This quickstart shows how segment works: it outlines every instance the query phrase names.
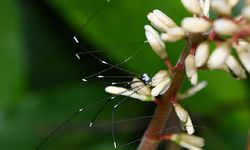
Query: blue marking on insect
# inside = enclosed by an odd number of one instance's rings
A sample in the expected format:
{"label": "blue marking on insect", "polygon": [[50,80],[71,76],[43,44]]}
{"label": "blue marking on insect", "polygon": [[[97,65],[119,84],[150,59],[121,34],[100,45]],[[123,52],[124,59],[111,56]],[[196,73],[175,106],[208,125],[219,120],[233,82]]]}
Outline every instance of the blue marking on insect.
{"label": "blue marking on insect", "polygon": [[141,79],[145,85],[151,85],[152,81],[151,77],[147,74],[146,73],[142,73],[141,75]]}

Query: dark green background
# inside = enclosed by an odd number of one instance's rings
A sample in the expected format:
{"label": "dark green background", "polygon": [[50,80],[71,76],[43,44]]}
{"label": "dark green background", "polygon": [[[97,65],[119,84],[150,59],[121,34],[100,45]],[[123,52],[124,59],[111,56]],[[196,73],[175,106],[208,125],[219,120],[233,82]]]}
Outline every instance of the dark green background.
{"label": "dark green background", "polygon": [[[73,42],[73,35],[78,34],[82,43],[90,49],[104,49],[103,53],[97,53],[101,58],[115,64],[125,59],[138,49],[138,45],[119,49],[114,48],[133,43],[145,41],[143,25],[148,24],[146,16],[148,12],[156,8],[160,9],[168,14],[179,24],[181,19],[185,16],[191,16],[185,10],[179,1],[161,0],[114,0],[84,28],[80,29],[87,20],[100,8],[105,4],[105,0],[50,0],[44,1],[18,0],[1,0],[0,5],[0,42],[1,53],[0,60],[0,143],[1,149],[33,149],[61,122],[80,107],[98,100],[107,96],[103,89],[106,85],[97,83],[101,80],[94,80],[86,85],[81,82],[81,78],[104,68],[100,63],[90,56],[86,56],[80,61],[75,58],[74,54],[82,49]],[[249,80],[237,81],[228,74],[216,71],[200,71],[200,80],[207,80],[209,84],[207,88],[190,99],[183,101],[183,105],[190,113],[195,124],[206,128],[197,127],[197,134],[206,138],[206,144],[205,149],[211,150],[215,149],[232,150],[245,149],[247,144],[248,132],[250,125],[250,107]],[[41,149],[79,149],[108,150],[113,149],[110,125],[93,128],[88,128],[89,121],[99,107],[91,107],[85,112],[81,114],[69,123],[45,144]],[[139,73],[146,72],[152,76],[159,70],[166,68],[161,61],[145,43],[140,53],[122,67]],[[140,137],[149,120],[136,120],[117,125],[117,139],[119,144],[124,144],[129,141]],[[143,103],[129,99],[116,114],[116,120],[141,116],[147,114],[151,114],[155,104]],[[172,62],[175,62],[183,46],[183,42],[167,44],[167,50]],[[96,122],[111,121],[111,107],[107,107],[98,118]],[[125,75],[122,71],[114,70],[106,75]],[[174,115],[169,122],[169,126],[176,126],[176,118]],[[135,149],[137,143],[124,148],[125,149]],[[188,89],[189,83],[185,82],[183,90]],[[234,11],[239,12],[240,4]],[[173,129],[168,132],[175,132]]]}

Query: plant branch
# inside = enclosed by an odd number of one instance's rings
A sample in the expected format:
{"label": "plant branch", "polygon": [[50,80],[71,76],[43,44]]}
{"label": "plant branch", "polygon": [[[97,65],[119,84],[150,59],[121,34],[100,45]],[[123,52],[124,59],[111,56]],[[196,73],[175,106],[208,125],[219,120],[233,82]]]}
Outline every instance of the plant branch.
{"label": "plant branch", "polygon": [[[172,82],[170,87],[168,91],[165,93],[161,99],[159,99],[163,102],[159,104],[158,103],[154,113],[154,114],[148,127],[144,134],[143,138],[139,146],[138,150],[155,150],[160,142],[160,136],[163,132],[167,121],[172,111],[172,107],[171,100],[173,100],[176,96],[182,84],[184,77],[185,73],[184,64],[185,59],[189,53],[189,51],[190,47],[188,43],[187,45],[183,51],[181,56],[179,60],[174,69]],[[160,118],[157,116],[161,115],[165,117]]]}

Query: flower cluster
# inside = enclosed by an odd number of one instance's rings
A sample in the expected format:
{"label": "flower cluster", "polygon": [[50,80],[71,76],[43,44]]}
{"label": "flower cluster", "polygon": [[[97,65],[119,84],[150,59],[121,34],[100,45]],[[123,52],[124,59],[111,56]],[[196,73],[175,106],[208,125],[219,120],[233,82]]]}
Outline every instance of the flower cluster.
{"label": "flower cluster", "polygon": [[[162,70],[161,70],[151,79],[150,79],[149,83],[145,83],[141,80],[137,78],[135,78],[130,82],[127,83],[131,85],[129,86],[132,87],[128,89],[123,87],[113,86],[109,86],[105,88],[105,91],[112,94],[116,95],[120,95],[127,96],[133,98],[138,99],[142,101],[146,101],[150,102],[155,101],[155,97],[159,96],[165,93],[168,89],[170,85],[171,78],[168,71]],[[144,73],[141,78],[143,78]]]}
{"label": "flower cluster", "polygon": [[[172,84],[172,76],[175,74],[179,67],[185,67],[186,75],[192,86],[189,90],[182,94],[177,92],[176,96],[169,100],[173,105],[174,109],[182,127],[188,134],[171,134],[171,136],[163,136],[163,139],[175,141],[177,143],[181,146],[190,149],[200,149],[204,144],[204,139],[192,135],[195,131],[190,117],[188,113],[179,103],[180,100],[187,98],[195,94],[207,86],[207,81],[198,82],[198,69],[219,70],[226,71],[232,75],[237,79],[245,79],[250,71],[250,1],[246,0],[246,5],[238,16],[232,16],[232,10],[237,4],[239,0],[181,0],[182,3],[186,10],[193,14],[193,16],[182,19],[180,26],[171,18],[159,10],[154,10],[147,15],[148,20],[150,21],[151,25],[145,25],[145,33],[148,43],[157,55],[165,62],[169,69],[168,71],[162,70],[155,75],[149,83],[145,83],[144,81],[137,78],[134,78],[130,85],[132,89],[127,89],[122,87],[108,86],[105,90],[110,93],[117,95],[124,95],[144,101],[156,101],[157,97],[164,95]],[[169,60],[166,50],[166,42],[175,42],[182,39],[186,40],[188,52],[184,59],[183,64],[178,64],[173,67]],[[210,19],[209,16],[210,10],[213,10],[217,15],[216,19]]]}
{"label": "flower cluster", "polygon": [[[198,80],[197,69],[203,68],[207,68],[211,70],[217,69],[227,71],[233,74],[238,79],[242,79],[246,78],[246,71],[250,72],[250,47],[249,43],[250,27],[250,6],[248,5],[243,8],[241,14],[235,18],[231,16],[233,7],[237,4],[237,0],[215,0],[211,1],[185,0],[181,1],[187,10],[193,13],[193,17],[186,17],[181,22],[181,27],[177,26],[175,22],[169,17],[157,9],[147,15],[153,27],[146,25],[145,29],[146,36],[153,50],[162,58],[166,58],[167,54],[165,50],[165,42],[174,42],[183,39],[195,38],[200,37],[190,48],[190,53],[186,59],[185,63],[187,75],[193,85],[197,84]],[[214,20],[209,19],[209,7],[220,16]],[[210,53],[210,46],[212,43],[216,43],[216,48]],[[238,57],[236,58],[232,53],[232,49],[235,49]],[[162,33],[158,33],[155,29],[156,29]]]}
{"label": "flower cluster", "polygon": [[[198,74],[197,72],[199,69],[220,70],[226,71],[233,75],[236,79],[244,79],[247,77],[246,72],[250,73],[250,1],[246,0],[246,5],[238,16],[232,16],[232,10],[237,4],[239,0],[181,0],[182,3],[187,10],[188,11],[193,14],[193,17],[187,17],[182,19],[180,27],[168,16],[159,10],[155,10],[149,13],[147,16],[152,25],[145,25],[145,34],[151,47],[162,60],[168,59],[165,42],[175,42],[184,38],[189,44],[189,53],[185,59],[185,66],[186,74],[192,85],[194,86],[184,94],[179,94],[177,98],[180,99],[187,98],[205,87],[208,83],[204,82],[198,83]],[[173,103],[176,113],[181,123],[188,134],[193,134],[194,131],[191,120],[186,110],[175,100]],[[212,9],[218,16],[215,20],[209,19],[209,10]],[[214,43],[216,48],[212,51],[211,48]],[[237,55],[232,54],[234,49]]]}

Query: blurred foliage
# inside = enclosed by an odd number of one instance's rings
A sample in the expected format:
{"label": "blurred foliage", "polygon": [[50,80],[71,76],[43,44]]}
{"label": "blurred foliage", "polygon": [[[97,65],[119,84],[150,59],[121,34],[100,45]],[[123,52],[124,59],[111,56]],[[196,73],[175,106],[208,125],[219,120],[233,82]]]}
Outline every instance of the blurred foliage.
{"label": "blurred foliage", "polygon": [[[80,78],[105,68],[101,64],[90,56],[85,56],[80,62],[74,57],[74,53],[82,51],[73,41],[73,35],[78,34],[83,45],[90,49],[104,49],[98,56],[115,64],[125,59],[141,48],[140,52],[130,61],[121,67],[140,73],[146,72],[153,76],[159,69],[166,69],[161,61],[146,44],[115,49],[132,43],[145,41],[143,25],[148,24],[146,16],[148,12],[156,8],[164,11],[179,24],[182,17],[190,15],[178,1],[154,0],[147,1],[143,0],[113,0],[86,26],[82,28],[89,18],[105,5],[105,0],[75,0],[69,1],[63,0],[32,1],[2,0],[0,4],[1,21],[0,26],[1,40],[0,49],[2,49],[0,57],[1,74],[0,95],[0,141],[1,149],[33,149],[60,123],[69,115],[83,106],[108,96],[103,90],[105,84],[97,84],[95,80],[88,84],[81,84]],[[206,149],[218,149],[228,150],[245,149],[250,123],[250,107],[249,80],[239,81],[222,72],[200,71],[200,80],[207,80],[209,85],[206,89],[193,97],[182,102],[192,115],[194,123],[200,126],[204,126],[207,130],[198,129],[198,134],[206,138]],[[70,122],[44,145],[42,149],[87,149],[100,150],[113,149],[110,125],[92,128],[88,128],[88,123],[99,107],[91,107]],[[141,136],[149,120],[130,121],[117,125],[117,135],[120,145]],[[152,114],[152,104],[146,104],[131,100],[122,105],[116,114],[117,120]],[[178,43],[167,44],[167,50],[173,62],[175,62],[184,45],[183,41]],[[106,121],[110,123],[111,117],[111,104],[98,117],[97,122]],[[186,81],[182,90],[187,89],[190,85]],[[136,144],[124,148],[126,149],[135,149]],[[116,69],[109,74],[121,74]],[[236,8],[235,13],[239,12]]]}

